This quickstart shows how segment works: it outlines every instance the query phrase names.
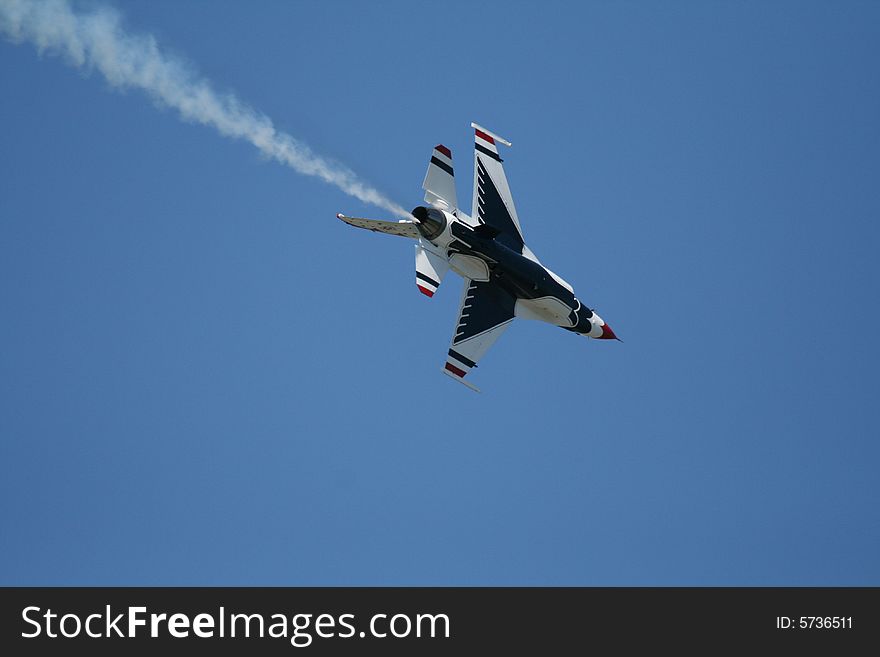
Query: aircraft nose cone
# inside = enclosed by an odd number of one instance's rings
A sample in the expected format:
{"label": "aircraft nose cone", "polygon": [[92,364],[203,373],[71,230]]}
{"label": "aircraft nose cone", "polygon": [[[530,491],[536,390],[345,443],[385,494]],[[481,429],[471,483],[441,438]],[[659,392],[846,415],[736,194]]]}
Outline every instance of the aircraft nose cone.
{"label": "aircraft nose cone", "polygon": [[619,339],[615,334],[609,325],[607,323],[602,326],[602,335],[597,339]]}

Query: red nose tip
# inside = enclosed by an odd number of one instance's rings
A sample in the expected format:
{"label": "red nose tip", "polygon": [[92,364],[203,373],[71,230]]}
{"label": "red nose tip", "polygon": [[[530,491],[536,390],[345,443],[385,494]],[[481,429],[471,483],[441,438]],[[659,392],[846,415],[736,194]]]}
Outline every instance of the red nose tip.
{"label": "red nose tip", "polygon": [[602,335],[597,339],[618,339],[617,337],[609,325],[607,323],[602,326]]}

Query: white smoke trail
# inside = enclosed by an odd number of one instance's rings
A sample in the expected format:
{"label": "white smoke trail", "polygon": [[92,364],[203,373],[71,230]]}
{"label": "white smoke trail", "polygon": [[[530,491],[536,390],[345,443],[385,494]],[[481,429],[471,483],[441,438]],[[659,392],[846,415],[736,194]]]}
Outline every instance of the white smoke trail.
{"label": "white smoke trail", "polygon": [[14,42],[31,41],[39,52],[60,55],[77,68],[99,71],[111,85],[122,89],[133,88],[145,91],[157,104],[175,108],[183,119],[211,126],[224,136],[247,140],[268,157],[276,160],[302,174],[316,177],[363,201],[388,210],[401,217],[410,217],[408,212],[362,181],[350,170],[313,153],[306,145],[283,132],[279,132],[268,117],[244,104],[231,94],[221,95],[214,91],[208,81],[197,76],[181,61],[160,51],[153,36],[129,34],[122,28],[119,14],[106,6],[89,13],[75,13],[67,0],[0,0],[0,32]]}

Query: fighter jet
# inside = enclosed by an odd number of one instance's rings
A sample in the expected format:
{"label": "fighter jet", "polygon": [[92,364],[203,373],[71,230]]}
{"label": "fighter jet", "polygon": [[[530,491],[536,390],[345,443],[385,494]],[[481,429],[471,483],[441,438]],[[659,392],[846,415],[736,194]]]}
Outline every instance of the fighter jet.
{"label": "fighter jet", "polygon": [[472,215],[465,214],[458,205],[451,150],[442,144],[434,148],[423,184],[427,206],[418,206],[412,210],[412,219],[395,222],[358,218],[337,214],[338,219],[358,228],[415,239],[415,282],[419,291],[428,297],[433,296],[450,269],[460,275],[464,282],[457,323],[442,372],[478,392],[478,388],[464,378],[516,317],[542,321],[593,339],[618,339],[608,324],[594,311],[576,297],[571,285],[542,264],[526,244],[498,150],[498,143],[510,148],[511,142],[472,122],[475,136]]}

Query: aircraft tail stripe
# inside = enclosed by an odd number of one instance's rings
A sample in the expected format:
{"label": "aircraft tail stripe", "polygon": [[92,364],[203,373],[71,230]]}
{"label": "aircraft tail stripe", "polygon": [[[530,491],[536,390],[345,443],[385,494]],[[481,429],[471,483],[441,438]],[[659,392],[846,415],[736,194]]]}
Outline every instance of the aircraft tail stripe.
{"label": "aircraft tail stripe", "polygon": [[450,149],[443,145],[438,145],[434,147],[436,148],[435,149],[447,157],[451,159],[452,155]]}
{"label": "aircraft tail stripe", "polygon": [[453,168],[435,156],[432,156],[430,163],[438,167],[447,173],[451,176],[454,176],[454,172]]}
{"label": "aircraft tail stripe", "polygon": [[416,274],[417,279],[420,279],[428,283],[436,288],[439,287],[440,283],[427,276],[421,272],[417,271]]}

